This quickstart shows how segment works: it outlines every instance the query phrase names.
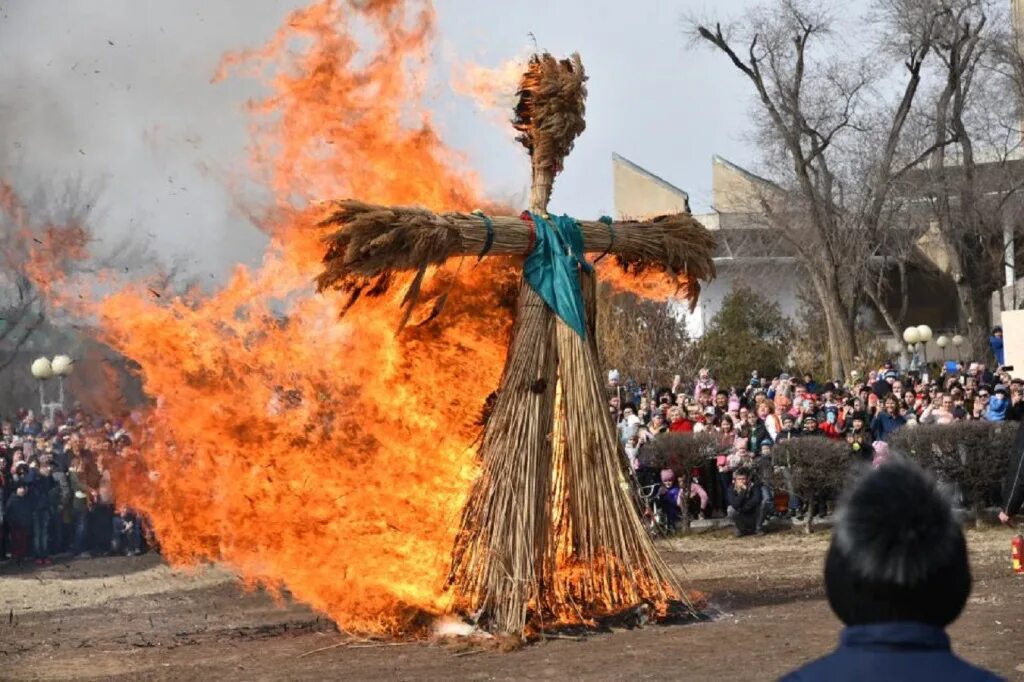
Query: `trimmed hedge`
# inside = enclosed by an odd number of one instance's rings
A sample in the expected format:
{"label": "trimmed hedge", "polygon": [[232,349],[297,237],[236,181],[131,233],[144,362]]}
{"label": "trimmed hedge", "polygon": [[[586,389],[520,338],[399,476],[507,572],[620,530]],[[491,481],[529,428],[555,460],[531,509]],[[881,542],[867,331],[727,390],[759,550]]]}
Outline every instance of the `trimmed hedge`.
{"label": "trimmed hedge", "polygon": [[[724,453],[726,449],[714,434],[703,432],[699,433],[662,433],[641,448],[638,458],[642,466],[657,469],[670,468],[674,470],[684,491],[684,499],[693,480],[692,469],[701,467],[707,459]],[[687,505],[681,505],[681,530],[685,533],[689,531],[691,521]]]}
{"label": "trimmed hedge", "polygon": [[805,526],[805,532],[812,532],[812,522],[817,506],[825,500],[837,497],[854,469],[859,465],[865,466],[860,459],[853,456],[849,445],[844,441],[837,441],[821,436],[807,436],[784,441],[776,445],[772,453],[774,468],[773,480],[776,487],[797,495],[808,504]]}
{"label": "trimmed hedge", "polygon": [[1000,422],[996,423],[975,421],[940,425],[928,425],[902,429],[891,437],[890,450],[908,457],[934,473],[941,483],[960,488],[964,504],[974,510],[976,523],[980,523],[983,509],[992,504],[999,505],[1002,479],[1005,474],[1008,458],[1019,424],[1015,422]]}

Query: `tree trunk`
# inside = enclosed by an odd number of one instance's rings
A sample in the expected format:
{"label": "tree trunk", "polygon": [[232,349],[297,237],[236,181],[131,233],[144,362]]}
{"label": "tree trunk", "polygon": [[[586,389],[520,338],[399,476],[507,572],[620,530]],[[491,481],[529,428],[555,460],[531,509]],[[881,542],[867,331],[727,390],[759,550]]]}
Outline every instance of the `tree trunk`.
{"label": "tree trunk", "polygon": [[967,280],[963,277],[956,285],[960,314],[961,323],[966,332],[966,337],[968,341],[967,356],[967,361],[977,361],[986,360],[989,356],[988,337],[990,310],[983,298]]}
{"label": "tree trunk", "polygon": [[853,359],[856,355],[856,341],[853,325],[840,298],[838,287],[833,281],[818,281],[815,277],[814,288],[825,318],[829,345],[828,349],[833,379],[843,379],[848,371],[854,367]]}
{"label": "tree trunk", "polygon": [[812,494],[807,502],[807,518],[804,527],[805,534],[811,534],[813,531],[813,520],[815,511],[815,504],[814,500],[817,495]]}

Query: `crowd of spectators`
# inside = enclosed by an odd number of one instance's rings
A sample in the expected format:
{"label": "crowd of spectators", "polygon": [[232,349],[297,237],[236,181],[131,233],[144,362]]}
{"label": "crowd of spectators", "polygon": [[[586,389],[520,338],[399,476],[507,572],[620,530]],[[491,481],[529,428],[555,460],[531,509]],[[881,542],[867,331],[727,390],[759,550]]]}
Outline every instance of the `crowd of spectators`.
{"label": "crowd of spectators", "polygon": [[114,553],[132,555],[143,553],[146,543],[140,517],[130,509],[118,505],[114,497],[110,467],[132,439],[117,422],[91,419],[80,411],[71,415],[55,414],[53,419],[41,419],[31,410],[20,410],[14,419],[3,421],[0,427],[0,561],[13,561],[19,564],[31,559],[38,565],[49,564],[54,556],[86,557]]}
{"label": "crowd of spectators", "polygon": [[[622,444],[643,489],[654,489],[672,524],[686,507],[690,518],[732,517],[739,535],[762,533],[767,519],[776,512],[802,518],[808,505],[786,490],[781,513],[776,492],[769,486],[773,450],[781,443],[794,438],[825,438],[848,444],[852,457],[877,466],[888,454],[888,442],[896,431],[922,424],[949,424],[962,421],[1019,421],[1024,414],[1024,380],[1012,378],[1002,367],[992,370],[983,363],[960,364],[952,361],[919,370],[902,372],[889,362],[862,375],[855,371],[845,380],[818,381],[809,374],[763,378],[754,370],[744,386],[720,386],[706,367],[688,382],[677,375],[670,386],[654,388],[631,381],[621,381],[616,369],[609,372],[610,410],[616,418]],[[660,434],[706,432],[721,440],[720,452],[686,478],[670,468],[653,470],[643,452]],[[814,508],[824,514],[827,504],[823,501]],[[690,480],[688,491],[683,491],[685,478]]]}

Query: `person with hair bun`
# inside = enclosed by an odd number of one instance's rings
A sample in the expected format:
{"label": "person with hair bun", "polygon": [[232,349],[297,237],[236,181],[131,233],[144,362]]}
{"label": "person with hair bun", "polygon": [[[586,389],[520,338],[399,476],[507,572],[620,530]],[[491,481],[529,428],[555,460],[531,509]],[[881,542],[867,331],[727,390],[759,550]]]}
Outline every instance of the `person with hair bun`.
{"label": "person with hair bun", "polygon": [[850,486],[841,503],[824,568],[825,591],[832,610],[845,625],[836,651],[789,674],[783,680],[829,681],[862,680],[936,681],[995,680],[1000,678],[961,659],[953,653],[945,629],[960,616],[971,590],[972,580],[964,534],[953,516],[950,502],[937,489],[934,480],[919,467],[905,460],[891,459]]}

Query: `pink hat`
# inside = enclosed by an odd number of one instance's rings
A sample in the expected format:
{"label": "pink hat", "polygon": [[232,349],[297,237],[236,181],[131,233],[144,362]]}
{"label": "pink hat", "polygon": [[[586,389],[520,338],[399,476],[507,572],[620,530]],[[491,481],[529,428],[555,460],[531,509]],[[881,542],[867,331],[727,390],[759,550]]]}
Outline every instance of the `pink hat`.
{"label": "pink hat", "polygon": [[728,404],[728,411],[732,412],[733,411],[738,411],[740,407],[740,403],[738,398],[734,397],[729,399]]}
{"label": "pink hat", "polygon": [[664,483],[671,483],[675,481],[676,476],[674,470],[669,468],[661,470],[660,474],[661,476],[661,481]]}
{"label": "pink hat", "polygon": [[879,441],[872,442],[872,447],[874,451],[874,454],[872,462],[872,467],[877,468],[889,458],[889,453],[888,444],[884,441]]}

